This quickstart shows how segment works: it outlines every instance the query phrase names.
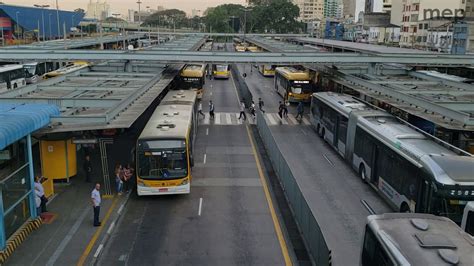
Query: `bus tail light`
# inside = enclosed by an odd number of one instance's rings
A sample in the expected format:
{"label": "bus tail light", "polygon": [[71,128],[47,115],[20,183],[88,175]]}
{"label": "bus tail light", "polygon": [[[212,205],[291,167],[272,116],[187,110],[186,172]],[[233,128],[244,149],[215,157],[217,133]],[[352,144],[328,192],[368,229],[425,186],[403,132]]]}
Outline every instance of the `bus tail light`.
{"label": "bus tail light", "polygon": [[146,187],[147,186],[143,180],[137,179],[137,185],[144,186]]}

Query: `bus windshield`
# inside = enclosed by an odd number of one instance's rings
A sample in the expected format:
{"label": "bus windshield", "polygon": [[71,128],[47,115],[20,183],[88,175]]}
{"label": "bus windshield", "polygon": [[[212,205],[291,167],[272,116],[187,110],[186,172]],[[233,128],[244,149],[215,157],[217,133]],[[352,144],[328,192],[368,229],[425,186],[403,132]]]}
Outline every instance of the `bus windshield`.
{"label": "bus windshield", "polygon": [[226,65],[216,65],[216,71],[219,72],[223,72],[227,71],[228,66]]}
{"label": "bus windshield", "polygon": [[312,85],[311,87],[310,81],[291,81],[291,92],[297,94],[308,94],[313,92],[312,89]]}
{"label": "bus windshield", "polygon": [[30,75],[28,76],[32,76],[36,74],[36,69],[37,65],[33,64],[28,64],[30,65],[24,65],[24,69],[26,69],[27,73],[28,74]]}
{"label": "bus windshield", "polygon": [[160,140],[158,141],[146,141],[139,143],[138,152],[138,173],[140,178],[152,180],[163,180],[183,178],[188,175],[186,149],[185,141],[177,140]]}

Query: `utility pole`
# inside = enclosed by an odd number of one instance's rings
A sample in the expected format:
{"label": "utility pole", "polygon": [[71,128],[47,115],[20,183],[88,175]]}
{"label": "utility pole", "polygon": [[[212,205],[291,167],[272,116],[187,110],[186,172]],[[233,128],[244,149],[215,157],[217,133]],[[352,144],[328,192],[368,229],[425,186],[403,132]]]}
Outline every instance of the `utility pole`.
{"label": "utility pole", "polygon": [[42,14],[41,12],[42,18],[42,29],[43,41],[45,41],[45,27],[44,12],[44,8],[50,7],[50,5],[45,5],[35,4],[34,6],[42,9]]}
{"label": "utility pole", "polygon": [[61,35],[60,24],[59,13],[59,9],[58,0],[56,0],[56,5],[57,21],[57,25],[58,37],[59,39]]}

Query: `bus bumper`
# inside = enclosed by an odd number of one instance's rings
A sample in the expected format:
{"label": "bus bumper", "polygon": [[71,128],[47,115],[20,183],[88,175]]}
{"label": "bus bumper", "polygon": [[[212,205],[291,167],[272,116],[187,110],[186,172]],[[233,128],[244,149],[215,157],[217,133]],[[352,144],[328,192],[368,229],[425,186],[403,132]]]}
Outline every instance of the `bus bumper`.
{"label": "bus bumper", "polygon": [[165,187],[150,187],[144,186],[137,184],[137,192],[138,196],[144,196],[161,195],[182,194],[189,194],[190,192],[190,184],[188,183],[189,184],[179,186]]}
{"label": "bus bumper", "polygon": [[288,96],[288,101],[292,103],[302,102],[307,103],[311,101],[311,98],[302,96]]}

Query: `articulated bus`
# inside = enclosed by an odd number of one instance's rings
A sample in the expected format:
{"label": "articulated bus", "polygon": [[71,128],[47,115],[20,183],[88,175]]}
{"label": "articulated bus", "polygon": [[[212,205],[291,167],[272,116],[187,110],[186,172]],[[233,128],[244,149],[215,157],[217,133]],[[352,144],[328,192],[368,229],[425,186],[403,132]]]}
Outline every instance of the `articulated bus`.
{"label": "articulated bus", "polygon": [[276,66],[274,65],[259,65],[258,68],[259,72],[265,77],[274,77],[275,75],[275,70]]}
{"label": "articulated bus", "polygon": [[277,67],[275,71],[274,86],[278,94],[279,94],[286,100],[290,102],[311,102],[311,96],[314,91],[314,86],[309,72],[291,67]]}
{"label": "articulated bus", "polygon": [[213,77],[216,79],[228,79],[230,75],[230,72],[229,65],[217,64],[212,66],[213,72]]}
{"label": "articulated bus", "polygon": [[179,194],[186,194],[190,193],[191,169],[194,163],[194,146],[197,129],[197,117],[196,92],[191,90],[185,91],[169,91],[154,112],[137,140],[136,154],[137,174],[137,196],[156,195]]}
{"label": "articulated bus", "polygon": [[27,62],[29,63],[24,63],[23,66],[26,71],[26,83],[29,84],[33,84],[38,82],[44,74],[55,70],[58,69],[60,64],[56,62]]}
{"label": "articulated bus", "polygon": [[180,73],[180,83],[179,87],[182,89],[191,89],[197,91],[197,97],[201,100],[203,93],[203,87],[205,82],[206,66],[205,64],[189,64],[184,66]]}
{"label": "articulated bus", "polygon": [[53,71],[47,73],[43,75],[43,79],[48,79],[67,74],[86,68],[90,66],[91,65],[87,62],[81,61],[76,61],[78,62],[71,63],[65,66]]}
{"label": "articulated bus", "polygon": [[460,224],[462,219],[464,209],[467,203],[474,200],[474,156],[435,137],[426,133],[402,120],[348,95],[330,92],[313,93],[311,107],[311,122],[319,136],[335,148],[360,176],[363,181],[368,183],[396,210],[402,212],[411,212],[428,213],[445,216]]}
{"label": "articulated bus", "polygon": [[26,85],[26,81],[25,79],[26,75],[26,71],[24,70],[23,65],[16,65],[10,64],[12,65],[4,65],[0,66],[0,92],[6,90],[14,89],[22,87]]}
{"label": "articulated bus", "polygon": [[466,233],[453,222],[447,218],[426,214],[388,213],[381,215],[374,215],[368,216],[365,231],[360,261],[360,265],[364,266],[421,265],[473,265],[474,259],[473,255],[474,245],[474,238]]}

